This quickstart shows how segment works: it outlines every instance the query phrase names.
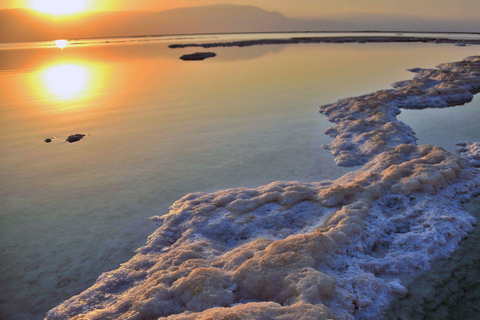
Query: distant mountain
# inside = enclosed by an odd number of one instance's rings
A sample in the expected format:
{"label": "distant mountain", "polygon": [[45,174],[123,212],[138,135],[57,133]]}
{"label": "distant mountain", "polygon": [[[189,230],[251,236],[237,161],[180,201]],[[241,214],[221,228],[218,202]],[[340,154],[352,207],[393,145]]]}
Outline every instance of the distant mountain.
{"label": "distant mountain", "polygon": [[52,39],[53,27],[52,22],[45,19],[38,15],[33,11],[18,9],[8,9],[4,10],[0,10],[0,42],[8,42],[31,41],[47,39]]}
{"label": "distant mountain", "polygon": [[14,42],[44,40],[52,40],[62,38],[73,39],[103,37],[209,33],[299,31],[356,31],[360,30],[445,31],[479,31],[480,27],[478,21],[468,22],[457,22],[427,21],[414,16],[388,15],[372,15],[362,14],[336,17],[332,20],[328,19],[302,20],[289,18],[278,12],[270,12],[257,7],[240,5],[221,4],[215,5],[181,8],[158,12],[105,12],[84,14],[72,20],[67,20],[48,18],[33,11],[18,9],[0,10],[0,42]]}

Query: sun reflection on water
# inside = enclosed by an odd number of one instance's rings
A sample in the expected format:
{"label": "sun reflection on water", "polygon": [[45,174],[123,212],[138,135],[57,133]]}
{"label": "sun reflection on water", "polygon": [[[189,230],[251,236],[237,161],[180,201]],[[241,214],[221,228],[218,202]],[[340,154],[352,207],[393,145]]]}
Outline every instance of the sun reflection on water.
{"label": "sun reflection on water", "polygon": [[84,66],[72,64],[64,64],[51,67],[43,71],[42,76],[43,82],[51,95],[58,99],[74,99],[81,93],[85,91],[87,82],[90,75],[88,71]]}
{"label": "sun reflection on water", "polygon": [[64,59],[45,66],[36,70],[30,74],[26,89],[30,96],[36,103],[44,106],[46,111],[65,111],[83,109],[93,106],[91,102],[104,92],[105,86],[109,81],[109,73],[101,63],[72,59]]}
{"label": "sun reflection on water", "polygon": [[64,48],[68,46],[68,41],[63,39],[59,40],[54,41],[55,46],[63,50]]}

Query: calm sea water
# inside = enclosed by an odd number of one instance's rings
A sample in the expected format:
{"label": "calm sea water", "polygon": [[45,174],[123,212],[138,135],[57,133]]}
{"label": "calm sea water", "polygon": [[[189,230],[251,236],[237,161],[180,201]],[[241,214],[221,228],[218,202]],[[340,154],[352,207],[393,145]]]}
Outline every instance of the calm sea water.
{"label": "calm sea water", "polygon": [[[192,42],[196,43],[207,42],[234,41],[260,39],[286,39],[296,37],[332,37],[355,36],[359,37],[382,36],[428,37],[445,38],[451,38],[461,40],[476,40],[480,39],[480,33],[457,34],[455,33],[416,33],[412,32],[402,33],[362,32],[297,32],[293,33],[286,32],[282,33],[249,33],[227,34],[182,35],[166,36],[129,37],[104,38],[83,40],[85,39],[70,40],[69,44],[74,46],[111,45],[115,45],[129,43],[181,43]],[[12,43],[0,44],[0,49],[40,48],[56,46],[52,41],[46,42]]]}
{"label": "calm sea water", "polygon": [[[4,318],[42,319],[46,311],[93,284],[100,273],[117,267],[132,256],[135,249],[142,245],[155,228],[148,218],[153,215],[166,213],[173,202],[189,192],[207,192],[241,186],[253,187],[279,180],[318,181],[337,178],[349,170],[334,166],[333,157],[320,146],[332,140],[322,133],[330,124],[318,111],[318,106],[344,97],[358,95],[389,87],[391,83],[413,77],[406,69],[416,67],[433,67],[441,62],[458,60],[478,53],[478,47],[459,47],[441,44],[316,44],[214,49],[218,57],[200,62],[185,62],[178,59],[181,54],[193,52],[188,49],[168,50],[168,41],[139,41],[89,45],[59,49],[23,45],[22,49],[0,50],[0,156],[0,280],[1,286],[0,313]],[[73,144],[63,141],[70,133],[88,133],[84,139]],[[439,119],[425,115],[425,122],[433,125]],[[465,106],[452,109],[461,118]],[[444,130],[435,135],[451,136],[451,132]],[[53,136],[58,137],[47,145],[43,140]],[[472,116],[479,116],[477,107]],[[471,112],[463,115],[471,119]]]}
{"label": "calm sea water", "polygon": [[422,144],[440,145],[445,149],[455,154],[458,147],[455,144],[461,141],[480,141],[480,95],[476,95],[472,102],[464,105],[450,108],[417,110],[402,110],[402,112],[397,118],[406,123],[413,129],[418,138],[417,143]]}

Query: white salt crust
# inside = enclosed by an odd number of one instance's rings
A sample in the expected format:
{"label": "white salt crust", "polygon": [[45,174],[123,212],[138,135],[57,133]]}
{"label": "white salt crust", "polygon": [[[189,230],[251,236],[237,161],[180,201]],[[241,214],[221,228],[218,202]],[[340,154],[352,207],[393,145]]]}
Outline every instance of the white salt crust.
{"label": "white salt crust", "polygon": [[405,284],[417,273],[428,269],[436,259],[449,256],[472,228],[476,220],[462,209],[461,203],[480,190],[480,170],[476,168],[480,153],[479,143],[463,143],[458,157],[437,146],[416,146],[414,134],[410,128],[395,118],[401,108],[445,107],[468,101],[480,87],[480,57],[471,57],[460,62],[444,64],[433,70],[417,69],[414,80],[397,83],[392,90],[380,91],[360,97],[343,99],[320,110],[337,125],[326,132],[336,139],[329,147],[340,165],[365,165],[337,180],[316,183],[276,182],[255,189],[239,188],[210,193],[190,193],[173,204],[168,214],[151,218],[160,226],[133,258],[115,270],[102,274],[95,285],[51,310],[46,319],[355,319],[374,319],[380,317],[392,299],[406,294]]}
{"label": "white salt crust", "polygon": [[471,167],[480,167],[480,142],[470,142],[466,141],[464,142],[460,142],[456,145],[460,146],[457,150],[457,152],[461,158],[465,159]]}
{"label": "white salt crust", "polygon": [[414,109],[439,108],[463,104],[472,100],[474,94],[480,92],[480,57],[468,57],[460,62],[440,64],[437,69],[422,69],[418,68],[409,70],[416,73],[414,79],[395,83],[391,90],[382,90],[362,96],[342,99],[332,104],[321,106],[321,113],[327,116],[329,121],[334,122],[337,126],[327,129],[325,133],[334,138],[333,143],[324,147],[330,150],[335,157],[336,163],[340,166],[351,166],[362,165],[380,153],[392,147],[404,143],[415,144],[416,138],[412,129],[395,118],[400,112],[400,108]]}

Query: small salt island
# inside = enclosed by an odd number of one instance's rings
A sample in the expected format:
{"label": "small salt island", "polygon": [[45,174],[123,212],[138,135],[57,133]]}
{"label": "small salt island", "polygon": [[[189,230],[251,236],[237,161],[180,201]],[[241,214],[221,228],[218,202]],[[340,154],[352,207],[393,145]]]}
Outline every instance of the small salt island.
{"label": "small salt island", "polygon": [[181,56],[180,59],[184,60],[185,61],[197,61],[204,60],[208,58],[215,57],[216,55],[215,53],[211,52],[195,52],[197,53],[190,54],[186,54]]}

